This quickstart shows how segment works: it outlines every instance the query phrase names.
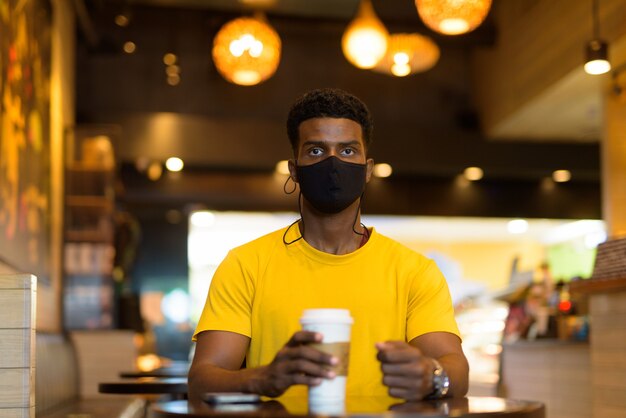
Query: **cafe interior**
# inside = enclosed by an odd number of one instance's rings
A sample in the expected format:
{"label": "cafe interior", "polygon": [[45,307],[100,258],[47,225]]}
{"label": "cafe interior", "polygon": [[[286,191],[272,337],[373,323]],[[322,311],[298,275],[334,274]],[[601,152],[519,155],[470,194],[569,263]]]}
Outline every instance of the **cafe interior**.
{"label": "cafe interior", "polygon": [[373,143],[368,152],[376,164],[362,201],[362,223],[433,259],[447,280],[470,369],[470,404],[488,408],[505,398],[541,402],[546,418],[626,417],[626,0],[5,0],[0,2],[0,406],[10,417],[144,416],[157,395],[130,395],[105,384],[159,370],[183,380],[170,395],[186,392],[186,371],[195,351],[191,338],[205,302],[213,272],[231,249],[298,220],[298,193],[287,194],[287,160],[293,157],[284,124],[292,102],[311,89],[329,87],[344,89],[365,101],[374,119]]}

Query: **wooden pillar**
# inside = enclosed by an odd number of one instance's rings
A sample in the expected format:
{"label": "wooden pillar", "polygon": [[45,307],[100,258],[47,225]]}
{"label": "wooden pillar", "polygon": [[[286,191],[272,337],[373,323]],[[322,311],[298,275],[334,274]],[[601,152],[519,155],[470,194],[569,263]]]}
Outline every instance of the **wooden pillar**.
{"label": "wooden pillar", "polygon": [[610,239],[626,237],[626,95],[616,95],[610,87],[605,100],[605,133],[602,142],[602,193],[603,217],[607,224],[607,233]]}
{"label": "wooden pillar", "polygon": [[4,417],[27,418],[35,418],[35,329],[36,295],[36,278],[30,274],[0,276],[0,416]]}

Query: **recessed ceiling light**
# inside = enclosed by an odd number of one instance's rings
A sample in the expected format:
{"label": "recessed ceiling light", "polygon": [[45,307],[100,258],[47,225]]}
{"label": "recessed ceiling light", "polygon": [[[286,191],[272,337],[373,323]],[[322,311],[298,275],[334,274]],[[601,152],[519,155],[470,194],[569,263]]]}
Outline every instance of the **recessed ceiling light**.
{"label": "recessed ceiling light", "polygon": [[175,64],[177,60],[177,56],[173,53],[166,53],[163,58],[163,60],[164,64],[170,66]]}
{"label": "recessed ceiling light", "polygon": [[467,167],[464,171],[464,177],[468,180],[472,181],[476,181],[482,179],[484,174],[483,170],[481,168],[477,167]]}
{"label": "recessed ceiling light", "polygon": [[168,158],[165,164],[167,169],[172,172],[178,172],[182,170],[184,166],[184,164],[183,160],[177,157],[171,157],[169,158]]}
{"label": "recessed ceiling light", "polygon": [[277,163],[275,169],[276,173],[283,175],[288,175],[290,174],[288,166],[288,161],[286,160],[282,160]]}
{"label": "recessed ceiling light", "polygon": [[150,180],[155,181],[156,181],[161,177],[162,173],[162,166],[160,162],[154,162],[152,163],[151,163],[147,170],[147,175]]}
{"label": "recessed ceiling light", "polygon": [[393,171],[392,166],[386,163],[381,163],[379,164],[375,164],[373,170],[373,174],[377,177],[384,178],[389,177],[392,173]]}
{"label": "recessed ceiling light", "polygon": [[571,172],[568,170],[557,170],[553,172],[552,177],[555,182],[566,182],[570,180],[571,178]]}
{"label": "recessed ceiling light", "polygon": [[131,41],[124,42],[123,49],[125,53],[130,54],[134,53],[136,50],[136,45],[135,43]]}

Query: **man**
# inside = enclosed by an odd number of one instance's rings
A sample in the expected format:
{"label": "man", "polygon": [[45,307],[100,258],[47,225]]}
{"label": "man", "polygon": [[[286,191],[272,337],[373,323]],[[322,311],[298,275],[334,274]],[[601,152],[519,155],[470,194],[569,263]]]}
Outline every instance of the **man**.
{"label": "man", "polygon": [[[304,394],[305,388],[335,377],[330,367],[339,360],[308,345],[322,340],[322,335],[300,330],[298,320],[303,310],[310,308],[348,308],[354,318],[349,365],[347,395],[386,395],[407,400],[419,400],[428,397],[465,396],[468,385],[468,364],[462,350],[447,284],[434,262],[365,226],[360,221],[360,205],[365,186],[370,179],[374,163],[366,154],[371,141],[372,122],[368,109],[358,98],[338,89],[320,89],[307,93],[293,105],[288,117],[287,128],[295,158],[289,161],[290,178],[300,186],[301,219],[288,227],[267,235],[231,251],[215,273],[204,310],[196,331],[197,345],[189,375],[190,397],[197,399],[204,392],[250,392],[272,397]],[[245,359],[247,368],[239,369]]]}

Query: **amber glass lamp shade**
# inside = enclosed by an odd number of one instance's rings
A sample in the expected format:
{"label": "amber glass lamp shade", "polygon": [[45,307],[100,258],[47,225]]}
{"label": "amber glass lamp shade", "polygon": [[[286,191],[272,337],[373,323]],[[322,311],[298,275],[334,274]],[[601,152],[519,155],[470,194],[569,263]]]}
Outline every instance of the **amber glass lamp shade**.
{"label": "amber glass lamp shade", "polygon": [[438,61],[440,56],[440,52],[439,48],[431,38],[415,33],[390,34],[387,51],[384,57],[373,69],[375,71],[400,77],[408,76],[408,75],[426,71],[432,68]]}
{"label": "amber glass lamp shade", "polygon": [[214,39],[212,52],[213,60],[218,71],[226,80],[232,83],[244,86],[250,86],[258,84],[270,78],[276,71],[280,62],[281,48],[281,41],[276,31],[261,17],[245,17],[233,20],[227,23],[219,30]]}
{"label": "amber glass lamp shade", "polygon": [[485,19],[491,7],[492,0],[415,0],[416,7],[419,15],[426,26],[439,33],[447,35],[460,35],[471,31],[477,28]]}
{"label": "amber glass lamp shade", "polygon": [[342,38],[342,48],[344,55],[349,62],[359,68],[364,69],[371,69],[384,57],[387,47],[388,31],[376,15],[370,0],[361,0],[357,14],[347,27]]}

